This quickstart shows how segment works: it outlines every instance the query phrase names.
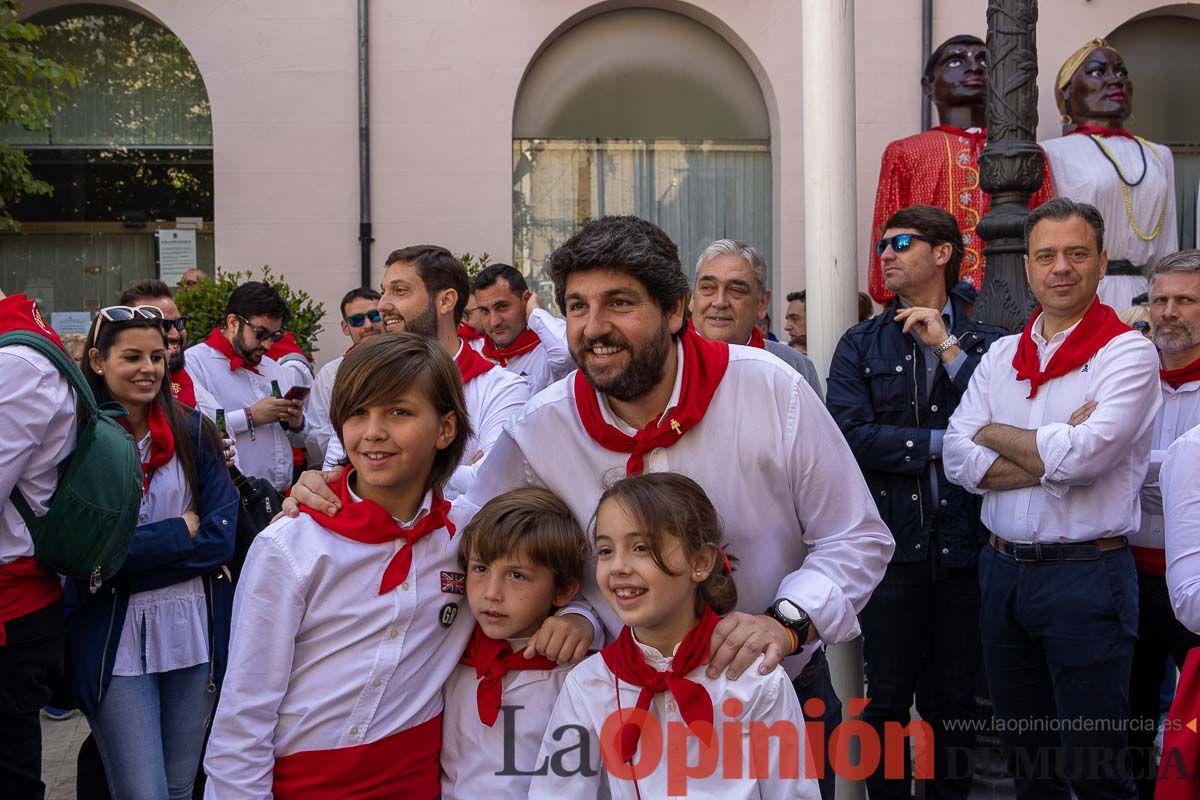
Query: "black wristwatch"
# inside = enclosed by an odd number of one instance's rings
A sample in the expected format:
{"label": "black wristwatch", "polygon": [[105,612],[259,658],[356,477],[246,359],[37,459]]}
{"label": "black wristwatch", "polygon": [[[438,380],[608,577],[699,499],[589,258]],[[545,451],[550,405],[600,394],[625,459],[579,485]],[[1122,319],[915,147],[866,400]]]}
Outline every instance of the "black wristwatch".
{"label": "black wristwatch", "polygon": [[807,641],[811,626],[810,616],[802,609],[790,600],[784,598],[777,600],[764,612],[795,634],[797,641],[796,650],[787,655],[792,655],[799,651]]}

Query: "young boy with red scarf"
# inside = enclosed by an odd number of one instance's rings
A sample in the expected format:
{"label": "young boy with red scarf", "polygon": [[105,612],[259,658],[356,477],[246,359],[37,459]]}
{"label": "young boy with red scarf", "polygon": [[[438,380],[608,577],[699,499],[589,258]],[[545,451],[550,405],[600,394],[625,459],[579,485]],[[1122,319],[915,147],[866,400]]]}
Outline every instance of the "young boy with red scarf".
{"label": "young boy with red scarf", "polygon": [[459,612],[462,588],[447,580],[457,568],[456,526],[465,522],[442,497],[442,486],[459,461],[470,430],[457,368],[435,339],[403,334],[382,336],[353,349],[345,358],[331,399],[331,420],[352,462],[335,487],[343,508],[335,518],[306,507],[298,518],[281,520],[261,532],[249,551],[236,596],[229,675],[216,716],[205,762],[208,798],[369,796],[379,798],[434,798],[440,793],[438,762],[442,723],[441,687],[466,646],[473,625],[468,614]]}
{"label": "young boy with red scarf", "polygon": [[564,607],[577,593],[591,548],[567,505],[545,489],[521,488],[487,502],[463,532],[457,561],[462,574],[443,573],[443,580],[465,588],[468,605],[477,624],[465,654],[445,685],[445,720],[442,747],[442,797],[449,799],[482,797],[527,798],[530,778],[550,715],[569,668],[535,653],[530,638],[556,609]]}
{"label": "young boy with red scarf", "polygon": [[[579,665],[567,677],[545,733],[528,797],[561,799],[584,790],[587,797],[605,781],[613,798],[654,798],[679,795],[730,798],[819,798],[818,783],[804,774],[811,759],[804,756],[804,721],[796,694],[782,666],[764,672],[761,663],[732,681],[724,672],[714,679],[707,676],[711,635],[721,616],[736,607],[737,593],[718,515],[700,485],[676,473],[654,473],[623,479],[604,492],[595,515],[596,576],[603,596],[624,624],[617,640]],[[752,725],[771,729],[771,736],[751,735]]]}

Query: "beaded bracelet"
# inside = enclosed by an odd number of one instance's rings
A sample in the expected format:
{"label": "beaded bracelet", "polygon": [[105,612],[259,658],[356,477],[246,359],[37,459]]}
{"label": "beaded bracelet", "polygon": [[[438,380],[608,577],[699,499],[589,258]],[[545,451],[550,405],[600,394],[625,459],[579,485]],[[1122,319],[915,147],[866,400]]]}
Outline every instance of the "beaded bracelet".
{"label": "beaded bracelet", "polygon": [[247,407],[243,409],[247,420],[248,431],[249,431],[251,441],[255,441],[255,424],[253,418],[251,409]]}

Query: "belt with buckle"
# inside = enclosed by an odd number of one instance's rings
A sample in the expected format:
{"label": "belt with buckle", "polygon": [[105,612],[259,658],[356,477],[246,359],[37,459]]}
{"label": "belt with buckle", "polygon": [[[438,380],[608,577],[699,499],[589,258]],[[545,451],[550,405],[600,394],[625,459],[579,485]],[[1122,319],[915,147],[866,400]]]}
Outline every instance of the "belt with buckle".
{"label": "belt with buckle", "polygon": [[991,534],[989,540],[992,548],[1018,562],[1089,561],[1098,559],[1105,552],[1126,548],[1128,544],[1126,536],[1119,536],[1078,543],[1012,543]]}

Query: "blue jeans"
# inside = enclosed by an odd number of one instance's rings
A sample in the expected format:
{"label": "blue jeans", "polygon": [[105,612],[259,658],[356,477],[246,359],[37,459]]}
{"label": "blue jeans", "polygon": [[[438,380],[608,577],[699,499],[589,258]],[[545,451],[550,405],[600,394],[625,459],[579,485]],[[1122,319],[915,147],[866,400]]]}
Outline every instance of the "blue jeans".
{"label": "blue jeans", "polygon": [[208,691],[209,664],[205,663],[188,668],[133,677],[113,676],[96,715],[89,720],[104,766],[113,800],[190,800],[203,749],[205,733],[215,694]]}
{"label": "blue jeans", "polygon": [[981,631],[984,659],[1002,745],[1011,753],[1018,800],[1069,800],[1072,791],[1079,800],[1134,800],[1137,796],[1130,770],[1127,736],[1130,678],[1138,618],[1138,588],[1133,559],[1127,548],[1104,552],[1096,560],[1021,563],[985,545],[978,562],[981,587]]}

